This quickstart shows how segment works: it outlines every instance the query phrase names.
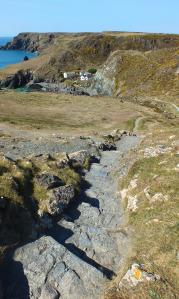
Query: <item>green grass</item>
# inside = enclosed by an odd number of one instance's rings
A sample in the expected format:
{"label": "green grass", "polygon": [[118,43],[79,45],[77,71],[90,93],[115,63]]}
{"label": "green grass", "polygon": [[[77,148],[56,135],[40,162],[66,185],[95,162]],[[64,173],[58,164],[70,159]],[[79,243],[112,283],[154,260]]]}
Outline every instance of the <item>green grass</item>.
{"label": "green grass", "polygon": [[[138,209],[134,212],[125,211],[128,218],[128,225],[132,231],[132,241],[133,245],[131,258],[127,261],[126,269],[130,267],[131,263],[136,262],[144,264],[148,272],[157,274],[162,278],[154,283],[144,283],[133,289],[117,291],[117,284],[120,278],[113,282],[106,294],[106,299],[136,299],[141,298],[151,299],[155,298],[166,299],[178,298],[179,292],[178,284],[179,276],[177,255],[179,243],[179,226],[178,222],[179,208],[179,186],[178,181],[179,173],[177,166],[179,163],[179,156],[174,141],[177,142],[179,136],[177,127],[172,128],[170,125],[160,123],[150,131],[150,139],[149,135],[144,138],[139,149],[135,153],[131,153],[130,160],[133,162],[126,176],[120,180],[120,190],[124,189],[128,190],[123,206],[127,208],[128,196],[137,196],[138,202]],[[172,148],[170,152],[154,157],[145,158],[143,150],[147,147],[154,146],[158,144],[162,144]],[[151,199],[157,193],[161,193],[169,199],[158,201],[153,202]],[[130,188],[130,183],[133,179],[137,179],[137,186],[134,188]],[[150,200],[144,191],[147,188]],[[170,136],[175,136],[174,139],[170,139]],[[148,131],[146,127],[146,136]]]}

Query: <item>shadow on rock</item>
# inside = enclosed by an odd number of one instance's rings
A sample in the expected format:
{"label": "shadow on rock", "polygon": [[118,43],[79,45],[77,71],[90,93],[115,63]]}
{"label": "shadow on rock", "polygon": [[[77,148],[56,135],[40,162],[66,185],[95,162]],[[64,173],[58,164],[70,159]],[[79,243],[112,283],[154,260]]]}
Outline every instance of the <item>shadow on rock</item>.
{"label": "shadow on rock", "polygon": [[5,261],[4,259],[3,265],[0,269],[0,274],[2,286],[3,295],[3,299],[30,299],[29,286],[27,278],[24,272],[22,263],[13,260],[13,256],[14,250],[10,249],[6,254]]}

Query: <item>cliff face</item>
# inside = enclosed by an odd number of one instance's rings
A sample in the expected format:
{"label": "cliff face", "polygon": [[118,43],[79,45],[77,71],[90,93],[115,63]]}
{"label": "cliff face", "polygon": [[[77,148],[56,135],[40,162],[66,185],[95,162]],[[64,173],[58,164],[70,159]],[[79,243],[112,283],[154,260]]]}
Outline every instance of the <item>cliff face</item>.
{"label": "cliff face", "polygon": [[12,50],[26,50],[30,52],[40,51],[53,43],[57,35],[58,34],[48,33],[41,34],[35,33],[21,33],[15,37],[14,38],[13,40],[6,45],[2,47],[3,49]]}
{"label": "cliff face", "polygon": [[139,51],[124,51],[118,50],[111,53],[105,63],[98,71],[92,83],[89,91],[91,95],[96,94],[113,96],[118,97],[129,97],[145,95],[151,96],[166,95],[179,96],[179,76],[178,69],[179,59],[178,61],[179,53],[179,48],[174,48],[172,49],[163,49],[156,51],[141,52]]}
{"label": "cliff face", "polygon": [[32,52],[37,51],[41,51],[45,48],[54,44],[58,44],[58,41],[67,42],[68,40],[72,42],[71,46],[73,46],[74,50],[81,51],[88,56],[98,54],[102,57],[107,55],[113,50],[119,49],[122,50],[138,50],[143,51],[154,50],[164,48],[169,48],[179,46],[179,35],[151,34],[130,34],[126,36],[121,34],[99,33],[61,33],[21,33],[14,37],[12,42],[7,43],[7,45],[3,46],[4,49],[19,50],[27,50]]}

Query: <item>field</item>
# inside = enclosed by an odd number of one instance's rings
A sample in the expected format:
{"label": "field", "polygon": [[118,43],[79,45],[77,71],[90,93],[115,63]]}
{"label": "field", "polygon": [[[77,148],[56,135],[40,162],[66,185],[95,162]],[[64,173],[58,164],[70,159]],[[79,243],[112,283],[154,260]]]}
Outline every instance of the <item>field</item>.
{"label": "field", "polygon": [[152,110],[129,102],[123,103],[117,99],[105,97],[79,97],[46,93],[26,93],[11,91],[13,92],[0,91],[0,122],[11,124],[11,128],[15,127],[22,129],[42,129],[42,131],[51,131],[60,133],[80,135],[81,134],[96,134],[109,132],[114,129],[127,129],[132,130],[137,119],[142,116],[146,115],[149,117],[152,115],[158,115]]}

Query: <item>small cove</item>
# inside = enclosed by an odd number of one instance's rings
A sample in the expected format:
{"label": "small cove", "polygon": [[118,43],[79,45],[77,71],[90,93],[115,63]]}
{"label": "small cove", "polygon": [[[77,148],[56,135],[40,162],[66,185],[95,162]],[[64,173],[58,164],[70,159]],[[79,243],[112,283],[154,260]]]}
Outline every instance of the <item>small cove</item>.
{"label": "small cove", "polygon": [[[34,53],[31,53],[26,51],[16,50],[0,50],[0,69],[2,69],[12,64],[14,64],[19,63],[23,61],[25,56],[26,56],[30,59],[36,56],[38,54]],[[8,42],[12,40],[12,38],[0,37],[0,46],[3,46]]]}

